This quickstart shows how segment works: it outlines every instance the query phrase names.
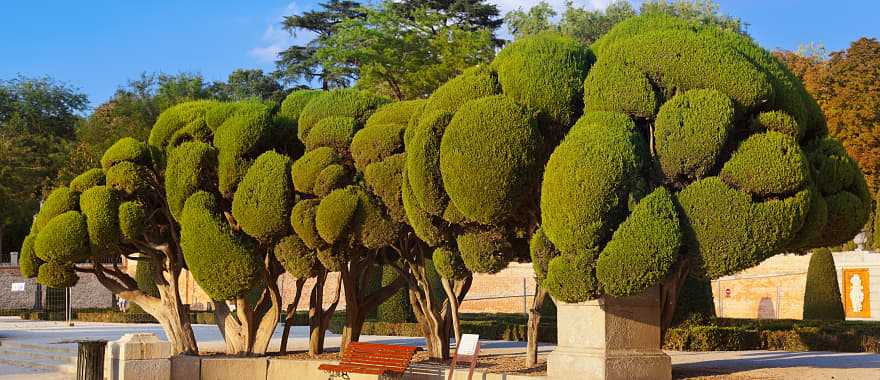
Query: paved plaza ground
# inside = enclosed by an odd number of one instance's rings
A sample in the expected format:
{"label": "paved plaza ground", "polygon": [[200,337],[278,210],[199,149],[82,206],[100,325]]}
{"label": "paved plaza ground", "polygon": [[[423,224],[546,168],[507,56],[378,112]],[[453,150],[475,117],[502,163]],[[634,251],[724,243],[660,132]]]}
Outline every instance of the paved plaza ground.
{"label": "paved plaza ground", "polygon": [[[673,364],[674,378],[686,379],[790,379],[803,380],[826,379],[880,379],[880,354],[858,353],[755,351],[723,352],[683,352],[669,351]],[[25,321],[13,317],[0,319],[0,340],[18,343],[48,345],[73,348],[76,344],[67,342],[83,338],[114,340],[127,333],[142,332],[154,333],[164,338],[161,328],[154,324],[77,323],[72,328],[61,322]],[[0,380],[71,379],[74,375],[47,372],[0,365]],[[224,346],[219,332],[215,325],[195,325],[194,330],[202,351],[222,351]],[[515,355],[524,351],[524,342],[489,341],[483,343],[482,355]],[[418,345],[424,342],[419,338],[367,336],[363,340],[394,344]],[[307,327],[295,327],[290,344],[293,350],[306,350],[308,342]],[[328,334],[327,347],[338,347],[340,335]],[[269,349],[277,350],[280,341],[280,327]],[[552,351],[553,345],[541,346],[542,356]]]}

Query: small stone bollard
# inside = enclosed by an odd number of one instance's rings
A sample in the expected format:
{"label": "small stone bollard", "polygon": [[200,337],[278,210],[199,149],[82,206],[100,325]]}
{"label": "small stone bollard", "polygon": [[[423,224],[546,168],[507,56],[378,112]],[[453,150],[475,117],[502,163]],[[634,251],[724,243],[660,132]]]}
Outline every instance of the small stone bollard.
{"label": "small stone bollard", "polygon": [[159,339],[156,335],[149,333],[124,334],[118,341],[110,342],[107,350],[108,362],[108,379],[113,380],[171,380],[171,347],[170,343]]}
{"label": "small stone bollard", "polygon": [[103,380],[104,376],[104,364],[106,341],[100,340],[94,341],[78,341],[77,376],[77,380]]}

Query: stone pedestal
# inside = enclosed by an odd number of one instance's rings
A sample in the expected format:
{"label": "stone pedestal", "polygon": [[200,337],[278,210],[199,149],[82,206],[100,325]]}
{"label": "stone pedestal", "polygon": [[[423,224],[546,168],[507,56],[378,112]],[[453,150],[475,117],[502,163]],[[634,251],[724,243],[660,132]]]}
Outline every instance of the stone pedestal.
{"label": "stone pedestal", "polygon": [[660,303],[659,288],[655,287],[640,296],[621,298],[606,297],[596,300],[573,304],[568,304],[557,301],[558,346],[548,357],[548,378],[554,380],[571,379],[600,380],[666,380],[671,379],[671,358],[660,349]]}
{"label": "stone pedestal", "polygon": [[169,342],[159,340],[156,335],[149,333],[137,333],[135,334],[127,334],[118,340],[108,344],[106,361],[109,368],[105,371],[109,380],[171,380],[171,346]]}

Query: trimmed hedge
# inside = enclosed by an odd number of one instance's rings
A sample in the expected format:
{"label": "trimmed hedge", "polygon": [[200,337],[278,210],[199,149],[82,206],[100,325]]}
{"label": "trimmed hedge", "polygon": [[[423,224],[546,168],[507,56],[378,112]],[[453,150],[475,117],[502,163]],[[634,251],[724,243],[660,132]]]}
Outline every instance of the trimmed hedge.
{"label": "trimmed hedge", "polygon": [[880,325],[876,322],[830,322],[787,320],[747,320],[715,319],[711,325],[684,325],[667,330],[663,348],[673,350],[698,351],[774,350],[787,351],[828,351],[851,352],[880,352]]}
{"label": "trimmed hedge", "polygon": [[725,164],[720,175],[725,182],[733,187],[759,197],[766,197],[774,195],[790,195],[804,188],[810,179],[809,166],[807,159],[795,140],[790,137],[778,132],[771,131],[754,135],[744,141],[730,159]]}
{"label": "trimmed hedge", "polygon": [[92,187],[102,185],[105,183],[105,178],[104,171],[99,168],[94,168],[84,172],[73,179],[70,183],[70,188],[72,191],[80,193]]}
{"label": "trimmed hedge", "polygon": [[270,151],[260,155],[255,161],[237,188],[233,199],[231,211],[237,222],[244,232],[260,241],[269,241],[287,234],[290,229],[290,211],[294,198],[292,183],[288,175],[291,165],[289,157]]}
{"label": "trimmed hedge", "polygon": [[804,296],[804,303],[803,318],[819,320],[845,320],[845,314],[841,295],[837,280],[837,273],[831,251],[825,248],[816,250],[815,249],[810,259]]}
{"label": "trimmed hedge", "polygon": [[69,211],[52,219],[40,232],[37,236],[34,245],[36,256],[46,262],[76,262],[86,259],[89,255],[89,236],[88,227],[85,216],[76,211]]}

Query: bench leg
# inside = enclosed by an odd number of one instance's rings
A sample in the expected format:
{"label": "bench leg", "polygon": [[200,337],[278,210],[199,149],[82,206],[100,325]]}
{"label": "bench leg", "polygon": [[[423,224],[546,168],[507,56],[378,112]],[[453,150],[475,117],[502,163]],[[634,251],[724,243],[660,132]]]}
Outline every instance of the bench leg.
{"label": "bench leg", "polygon": [[329,374],[328,380],[350,380],[350,378],[348,374],[344,372],[334,372]]}

